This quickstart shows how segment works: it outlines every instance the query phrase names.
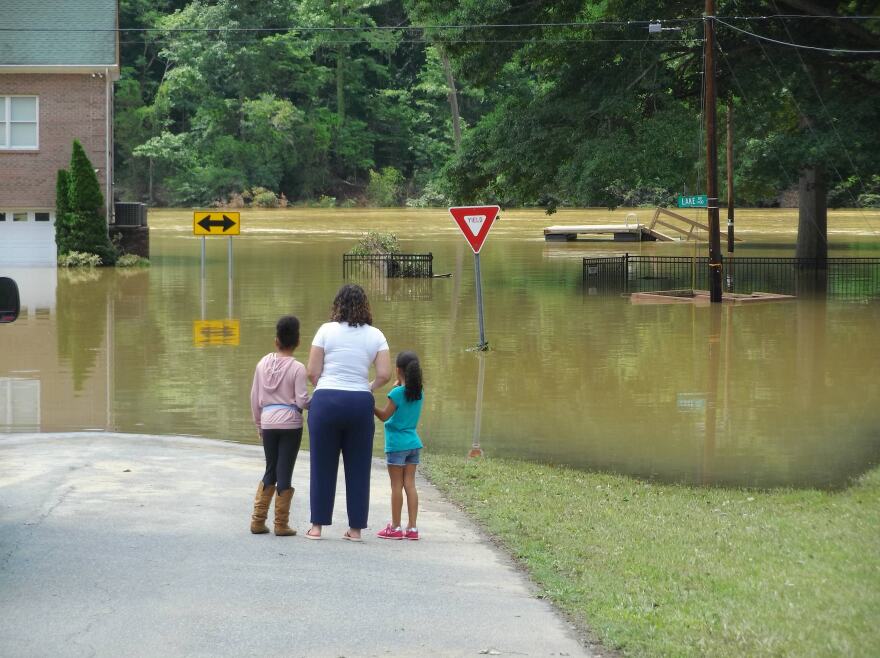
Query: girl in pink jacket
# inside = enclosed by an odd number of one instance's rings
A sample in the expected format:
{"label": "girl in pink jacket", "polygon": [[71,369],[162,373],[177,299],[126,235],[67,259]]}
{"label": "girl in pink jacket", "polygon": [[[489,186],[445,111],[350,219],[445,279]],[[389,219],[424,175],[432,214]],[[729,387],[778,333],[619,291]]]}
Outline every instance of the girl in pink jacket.
{"label": "girl in pink jacket", "polygon": [[293,316],[284,316],[278,320],[276,327],[275,351],[263,357],[256,366],[251,393],[251,407],[254,421],[262,440],[266,461],[266,470],[256,492],[250,529],[253,534],[269,533],[265,523],[273,493],[275,497],[274,533],[278,536],[291,536],[297,533],[288,523],[294,489],[291,484],[293,467],[301,444],[303,429],[303,410],[308,408],[310,401],[306,386],[306,368],[292,356],[299,343],[300,333],[299,320]]}

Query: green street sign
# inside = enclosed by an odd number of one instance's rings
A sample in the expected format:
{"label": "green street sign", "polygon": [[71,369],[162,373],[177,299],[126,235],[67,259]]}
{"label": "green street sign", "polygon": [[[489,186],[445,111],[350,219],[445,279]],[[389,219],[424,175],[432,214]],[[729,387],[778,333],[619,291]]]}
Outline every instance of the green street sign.
{"label": "green street sign", "polygon": [[694,195],[692,196],[679,196],[677,200],[677,207],[682,208],[704,208],[708,207],[708,197],[705,195]]}

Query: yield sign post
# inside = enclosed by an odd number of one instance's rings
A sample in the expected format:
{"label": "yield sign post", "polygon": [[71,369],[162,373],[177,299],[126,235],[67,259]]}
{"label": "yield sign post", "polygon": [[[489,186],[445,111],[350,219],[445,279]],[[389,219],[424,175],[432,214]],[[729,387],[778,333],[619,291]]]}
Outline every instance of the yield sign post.
{"label": "yield sign post", "polygon": [[480,261],[480,252],[488,234],[501,209],[498,205],[493,206],[476,206],[454,207],[449,208],[450,213],[473,250],[475,258],[475,276],[479,332],[479,342],[477,349],[483,352],[489,348],[485,336],[482,296]]}

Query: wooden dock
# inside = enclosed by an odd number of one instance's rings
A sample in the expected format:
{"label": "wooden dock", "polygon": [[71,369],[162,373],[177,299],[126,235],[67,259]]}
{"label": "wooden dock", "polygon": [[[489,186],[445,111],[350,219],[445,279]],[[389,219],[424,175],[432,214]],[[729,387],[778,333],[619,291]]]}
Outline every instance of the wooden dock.
{"label": "wooden dock", "polygon": [[[698,240],[705,240],[708,233],[708,226],[665,208],[657,208],[649,225],[639,223],[553,226],[544,229],[544,237],[546,241],[574,241],[581,235],[611,235],[614,241],[638,242],[643,241],[659,241],[664,242]],[[701,236],[702,231],[705,235]]]}
{"label": "wooden dock", "polygon": [[614,241],[636,242],[641,241],[673,241],[673,238],[641,224],[620,225],[587,225],[553,226],[544,229],[544,236],[546,241],[572,241],[577,239],[579,235],[612,235]]}

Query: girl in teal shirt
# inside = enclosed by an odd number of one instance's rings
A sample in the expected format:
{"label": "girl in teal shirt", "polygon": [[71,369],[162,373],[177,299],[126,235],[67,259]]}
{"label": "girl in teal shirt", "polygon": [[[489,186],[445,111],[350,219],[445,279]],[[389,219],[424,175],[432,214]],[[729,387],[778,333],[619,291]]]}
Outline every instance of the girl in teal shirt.
{"label": "girl in teal shirt", "polygon": [[[374,408],[374,415],[384,422],[386,459],[391,485],[391,502],[392,520],[377,536],[381,538],[419,540],[419,534],[417,526],[418,496],[415,485],[415,477],[420,451],[423,445],[416,431],[423,403],[422,373],[418,357],[414,352],[405,351],[398,354],[396,360],[397,377],[394,388],[388,393],[388,401],[384,409]],[[401,519],[404,491],[406,495],[409,522],[405,532],[401,527]]]}

